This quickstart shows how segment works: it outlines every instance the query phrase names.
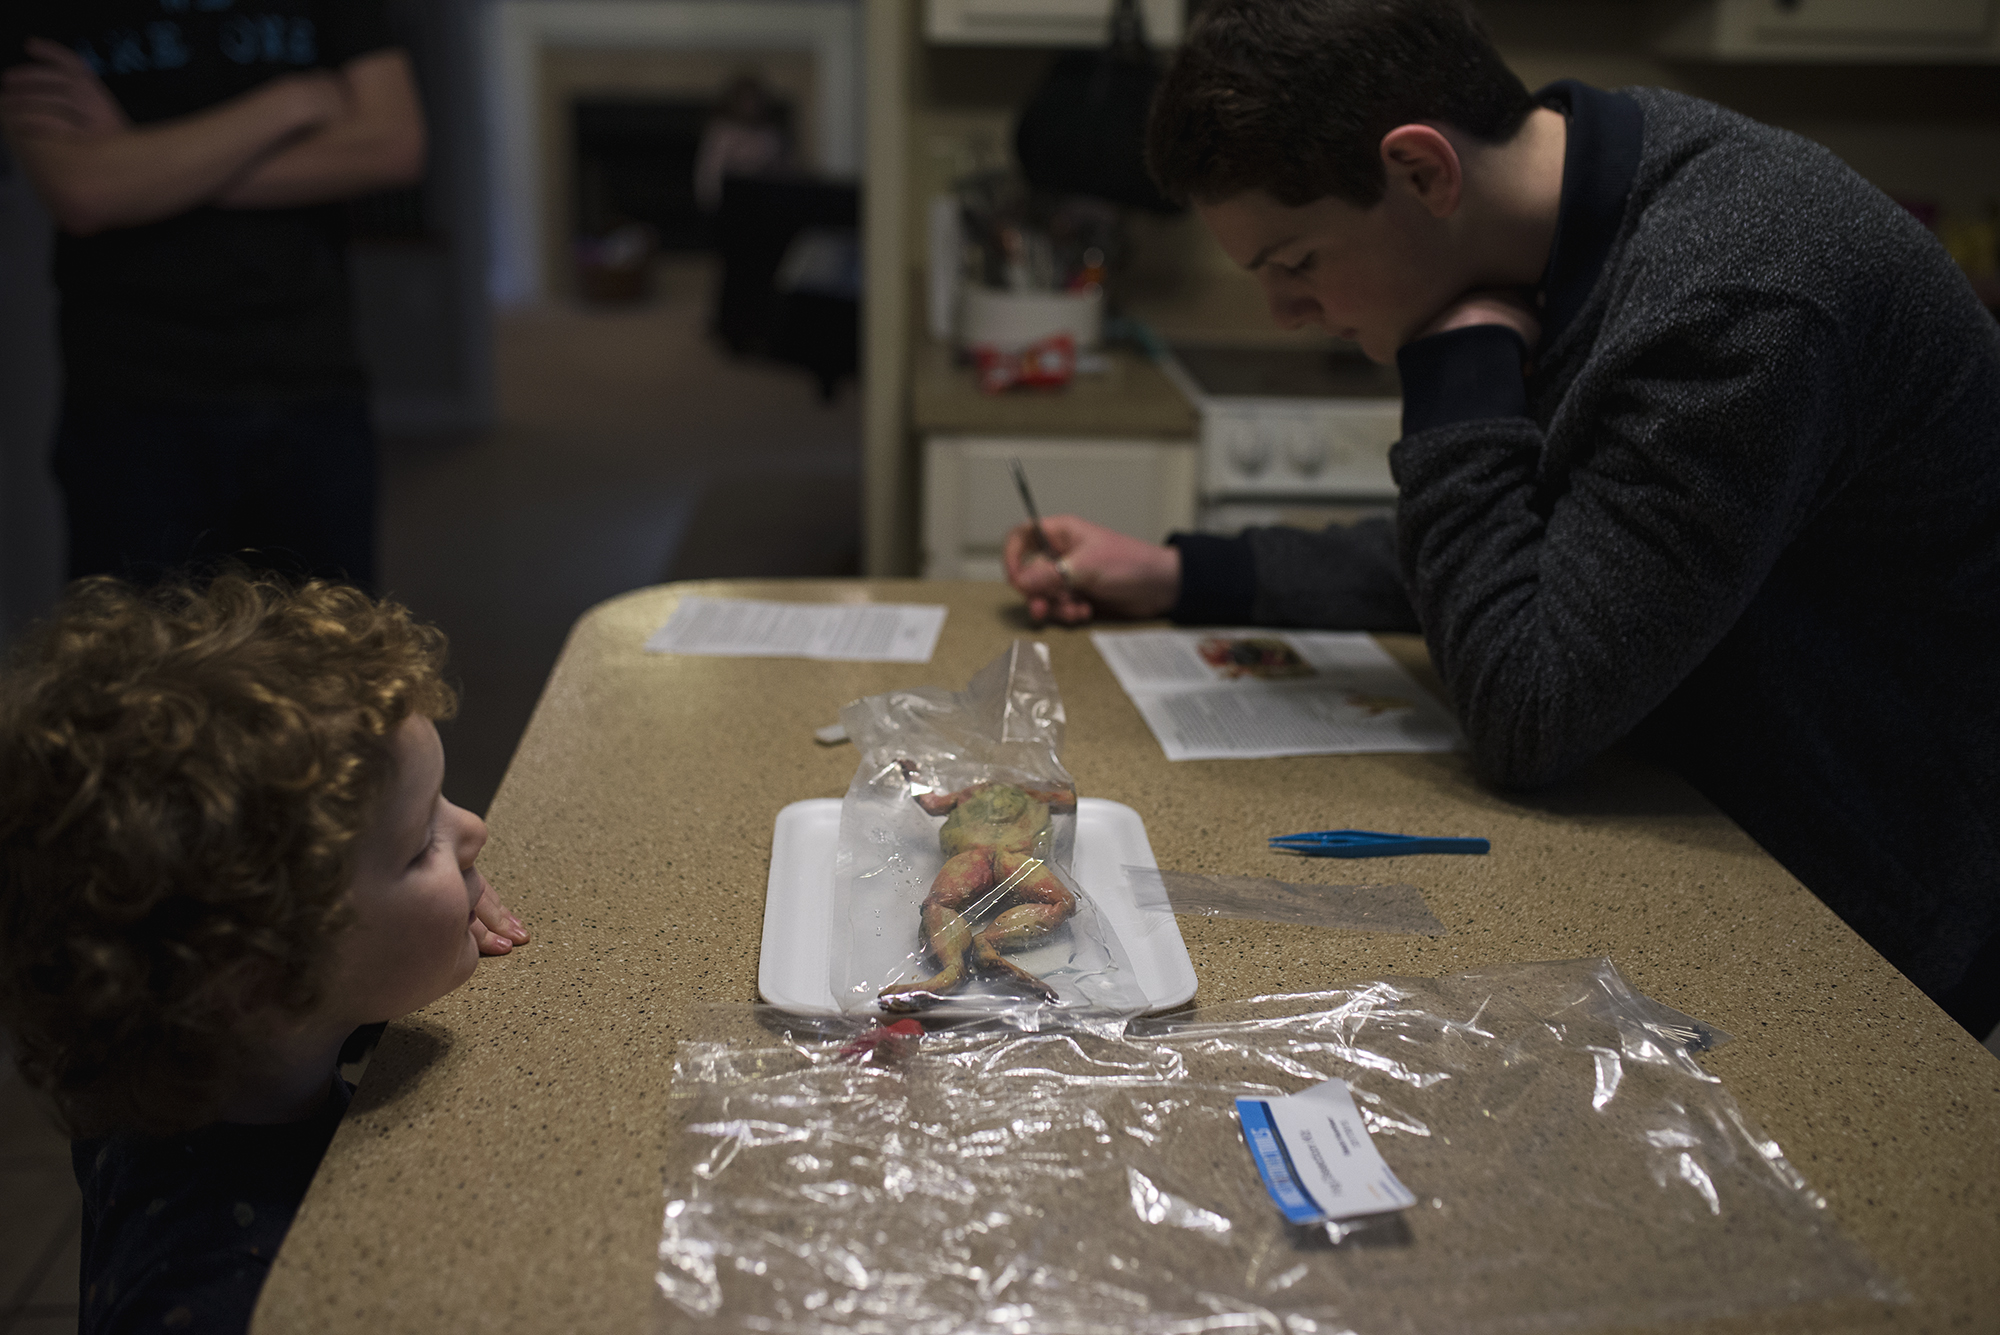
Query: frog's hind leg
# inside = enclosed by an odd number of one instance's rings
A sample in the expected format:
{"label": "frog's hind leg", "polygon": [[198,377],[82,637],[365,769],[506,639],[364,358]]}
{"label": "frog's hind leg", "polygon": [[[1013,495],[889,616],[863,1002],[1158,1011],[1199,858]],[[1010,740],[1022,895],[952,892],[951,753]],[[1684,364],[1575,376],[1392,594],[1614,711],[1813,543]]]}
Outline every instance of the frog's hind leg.
{"label": "frog's hind leg", "polygon": [[983,973],[1014,984],[1052,1004],[1059,1001],[1059,994],[1051,984],[1006,959],[983,932],[972,941],[973,964]]}
{"label": "frog's hind leg", "polygon": [[934,879],[924,903],[926,913],[934,904],[962,912],[993,888],[999,873],[995,858],[995,850],[986,846],[977,846],[955,855],[947,860]]}
{"label": "frog's hind leg", "polygon": [[1070,908],[1037,903],[1013,906],[996,917],[977,934],[978,939],[998,951],[1011,951],[1037,942],[1051,935],[1070,915]]}
{"label": "frog's hind leg", "polygon": [[994,858],[994,883],[1000,886],[1008,903],[1044,906],[1053,911],[1051,927],[1073,915],[1076,905],[1076,896],[1041,858],[1015,851],[1001,851]]}
{"label": "frog's hind leg", "polygon": [[1001,952],[1026,946],[1048,937],[1075,913],[1076,897],[1043,860],[1020,852],[1002,851],[994,859],[995,882],[1010,905],[974,937],[973,963],[982,972],[1017,984],[1052,1003],[1060,999],[1052,985],[1005,958]]}
{"label": "frog's hind leg", "polygon": [[962,985],[970,974],[969,957],[974,947],[974,937],[970,926],[958,912],[941,904],[926,904],[923,917],[923,933],[929,954],[939,963],[939,971],[928,979],[884,988],[878,995],[878,1001],[884,1010],[900,1013],[915,1011],[940,1003],[949,993]]}

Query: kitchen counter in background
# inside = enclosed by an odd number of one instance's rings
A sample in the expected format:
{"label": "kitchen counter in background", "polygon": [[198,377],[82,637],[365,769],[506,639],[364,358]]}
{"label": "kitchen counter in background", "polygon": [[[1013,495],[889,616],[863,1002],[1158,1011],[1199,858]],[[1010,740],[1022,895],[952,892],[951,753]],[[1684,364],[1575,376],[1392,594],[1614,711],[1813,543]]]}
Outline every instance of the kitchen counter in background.
{"label": "kitchen counter in background", "polygon": [[911,425],[918,434],[965,433],[1052,436],[1103,436],[1193,439],[1199,425],[1196,410],[1146,354],[1129,347],[1110,347],[1098,353],[1107,367],[1103,372],[1078,375],[1068,387],[1051,390],[1016,389],[993,395],[980,391],[972,368],[955,364],[951,348],[926,339],[913,347]]}

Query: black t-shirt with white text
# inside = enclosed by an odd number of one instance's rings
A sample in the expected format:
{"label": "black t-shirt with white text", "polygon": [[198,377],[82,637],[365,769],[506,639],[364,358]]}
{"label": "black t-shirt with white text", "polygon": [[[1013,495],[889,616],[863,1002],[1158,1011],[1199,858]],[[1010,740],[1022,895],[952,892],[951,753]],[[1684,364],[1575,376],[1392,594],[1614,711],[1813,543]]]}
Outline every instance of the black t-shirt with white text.
{"label": "black t-shirt with white text", "polygon": [[[273,209],[197,208],[170,219],[83,237],[60,234],[55,253],[68,403],[73,407],[202,404],[299,399],[359,391],[363,381],[350,329],[341,206]],[[395,44],[381,0],[12,0],[0,22],[0,66],[23,61],[25,38],[36,35],[69,46],[96,70],[134,125],[187,116],[242,94],[284,73],[332,67]]]}

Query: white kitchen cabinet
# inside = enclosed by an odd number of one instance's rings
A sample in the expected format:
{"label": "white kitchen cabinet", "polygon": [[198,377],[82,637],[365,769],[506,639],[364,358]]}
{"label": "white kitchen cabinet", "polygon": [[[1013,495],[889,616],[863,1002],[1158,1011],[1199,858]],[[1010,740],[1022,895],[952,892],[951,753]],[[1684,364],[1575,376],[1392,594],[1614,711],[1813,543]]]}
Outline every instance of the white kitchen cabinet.
{"label": "white kitchen cabinet", "polygon": [[[1105,45],[1113,0],[924,0],[924,34],[927,41],[939,45],[1094,47]],[[1179,43],[1182,29],[1183,0],[1141,0],[1140,8],[1149,42],[1157,47]]]}
{"label": "white kitchen cabinet", "polygon": [[1656,0],[1655,50],[1667,56],[1726,61],[1849,63],[1983,63],[2000,61],[2000,0]]}
{"label": "white kitchen cabinet", "polygon": [[1002,548],[1007,532],[1026,518],[1009,466],[1019,459],[1044,517],[1071,512],[1131,536],[1157,543],[1171,531],[1194,528],[1196,453],[1193,441],[931,435],[925,441],[923,575],[928,578],[1003,579]]}

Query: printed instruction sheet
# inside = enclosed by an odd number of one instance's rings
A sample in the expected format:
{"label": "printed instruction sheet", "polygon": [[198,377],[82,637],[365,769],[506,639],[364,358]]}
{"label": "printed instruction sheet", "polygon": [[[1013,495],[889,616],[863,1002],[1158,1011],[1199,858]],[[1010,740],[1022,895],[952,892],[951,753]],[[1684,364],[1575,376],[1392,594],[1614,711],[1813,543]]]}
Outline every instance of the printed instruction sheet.
{"label": "printed instruction sheet", "polygon": [[1169,760],[1272,757],[1313,754],[1447,751],[1463,745],[1463,737],[1449,713],[1367,634],[1251,629],[1098,631],[1092,637],[1097,648],[1158,739]]}
{"label": "printed instruction sheet", "polygon": [[648,652],[716,656],[795,657],[824,660],[926,663],[931,659],[948,610],[944,606],[900,604],[813,604],[690,596],[682,597],[667,622],[645,642]]}

